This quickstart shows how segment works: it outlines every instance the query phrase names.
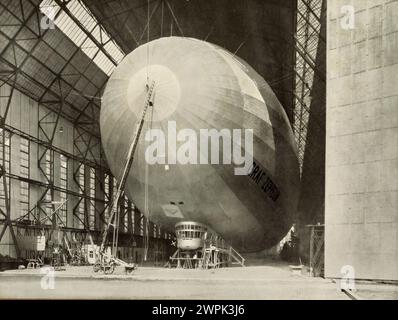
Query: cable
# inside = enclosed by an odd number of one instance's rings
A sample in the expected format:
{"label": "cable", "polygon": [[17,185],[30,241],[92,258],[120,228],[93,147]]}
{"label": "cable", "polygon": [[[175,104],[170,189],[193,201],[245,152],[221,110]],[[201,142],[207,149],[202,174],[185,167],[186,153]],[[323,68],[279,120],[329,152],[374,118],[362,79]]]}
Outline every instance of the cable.
{"label": "cable", "polygon": [[150,25],[150,5],[149,0],[147,0],[147,44],[146,42],[147,50],[147,86],[149,86],[149,43]]}
{"label": "cable", "polygon": [[161,33],[161,37],[163,37],[163,29],[164,13],[164,0],[161,0],[161,31],[160,29]]}
{"label": "cable", "polygon": [[[145,179],[144,200],[144,210],[146,214],[147,218],[147,222],[145,228],[144,249],[144,261],[148,260],[147,259],[148,250],[149,246],[149,224],[150,220],[149,219],[150,215],[149,204],[149,166],[147,162],[145,160]],[[147,124],[147,128],[149,128],[149,131],[151,135],[152,129],[153,118],[154,108],[154,97],[152,100],[151,115],[151,117],[149,123]],[[150,141],[152,140],[150,136]]]}
{"label": "cable", "polygon": [[183,36],[181,37],[185,37],[183,32],[175,15],[168,1],[166,0],[165,0],[168,7],[176,24],[179,30],[181,35]]}

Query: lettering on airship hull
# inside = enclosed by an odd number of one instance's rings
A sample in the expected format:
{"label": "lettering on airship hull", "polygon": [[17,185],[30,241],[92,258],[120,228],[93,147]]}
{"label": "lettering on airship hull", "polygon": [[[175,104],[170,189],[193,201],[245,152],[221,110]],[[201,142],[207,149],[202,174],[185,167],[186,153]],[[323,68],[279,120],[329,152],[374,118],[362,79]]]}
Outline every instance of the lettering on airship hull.
{"label": "lettering on airship hull", "polygon": [[253,163],[253,167],[250,174],[248,176],[258,185],[260,185],[262,191],[268,195],[274,202],[279,198],[280,192],[277,186],[276,185],[261,167],[254,162]]}

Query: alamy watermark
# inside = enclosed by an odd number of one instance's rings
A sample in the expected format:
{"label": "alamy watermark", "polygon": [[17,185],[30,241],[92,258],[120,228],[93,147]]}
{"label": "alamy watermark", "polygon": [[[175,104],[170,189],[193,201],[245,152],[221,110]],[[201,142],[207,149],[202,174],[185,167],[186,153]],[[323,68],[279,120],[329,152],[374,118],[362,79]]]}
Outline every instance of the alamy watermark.
{"label": "alamy watermark", "polygon": [[50,266],[46,266],[41,268],[40,271],[41,274],[44,274],[40,281],[40,285],[43,290],[55,289],[55,272],[54,268]]}
{"label": "alamy watermark", "polygon": [[43,30],[51,29],[55,29],[54,18],[55,20],[55,10],[54,6],[43,6],[40,8],[44,15],[41,19],[40,22],[40,28]]}
{"label": "alamy watermark", "polygon": [[343,30],[353,30],[355,27],[355,11],[354,6],[350,5],[343,5],[340,10],[343,15],[340,21],[340,25]]}
{"label": "alamy watermark", "polygon": [[[167,135],[162,129],[151,129],[146,132],[145,137],[145,141],[152,143],[146,148],[145,157],[146,162],[151,165],[156,164],[168,165],[177,164],[221,164],[232,164],[239,167],[234,168],[235,175],[247,175],[253,164],[253,129],[223,129],[219,130],[215,129],[200,129],[198,134],[192,129],[182,129],[177,132],[176,121],[168,121]],[[220,152],[222,147],[222,160],[220,158]],[[182,142],[177,149],[178,142]],[[244,137],[242,137],[242,131],[244,131]],[[220,139],[223,143],[221,148]],[[244,149],[244,155],[241,154]]]}
{"label": "alamy watermark", "polygon": [[355,283],[355,270],[353,266],[349,265],[344,265],[343,267],[342,265],[340,272],[342,275],[342,277],[340,281],[340,289],[343,290],[350,291],[354,291],[356,290]]}

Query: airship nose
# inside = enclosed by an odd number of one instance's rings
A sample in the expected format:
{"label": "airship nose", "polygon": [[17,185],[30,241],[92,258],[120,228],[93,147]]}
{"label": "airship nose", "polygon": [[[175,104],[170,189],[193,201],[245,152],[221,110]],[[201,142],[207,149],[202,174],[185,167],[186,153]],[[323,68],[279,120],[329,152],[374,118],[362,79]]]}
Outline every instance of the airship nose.
{"label": "airship nose", "polygon": [[154,107],[152,121],[157,122],[170,118],[178,107],[181,96],[181,86],[176,74],[169,67],[154,64],[152,65],[145,66],[131,75],[126,88],[127,92],[126,93],[127,102],[131,110],[135,113],[139,112],[141,108],[137,106],[142,106],[145,102],[146,97],[145,90],[141,90],[148,84],[154,83],[154,98],[151,102]]}

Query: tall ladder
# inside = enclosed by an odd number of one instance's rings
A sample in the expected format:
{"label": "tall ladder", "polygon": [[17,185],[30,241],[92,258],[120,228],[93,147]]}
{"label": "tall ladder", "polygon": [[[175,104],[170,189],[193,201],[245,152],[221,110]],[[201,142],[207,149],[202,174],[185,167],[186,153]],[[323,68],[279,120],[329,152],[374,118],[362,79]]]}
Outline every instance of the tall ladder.
{"label": "tall ladder", "polygon": [[[116,229],[119,221],[114,221],[113,225],[112,222],[117,212],[119,200],[121,196],[125,186],[134,158],[134,154],[138,145],[138,141],[142,130],[148,108],[153,106],[153,94],[155,83],[153,81],[150,87],[147,86],[148,93],[147,94],[147,99],[142,113],[136,125],[136,129],[134,134],[133,139],[128,152],[125,165],[117,189],[116,193],[113,199],[110,211],[110,215],[106,226],[103,232],[102,237],[102,241],[100,246],[99,255],[100,260],[104,261],[104,258],[110,258],[118,264],[128,264],[119,259],[115,258],[116,250],[112,250],[112,256],[110,257],[105,254],[105,246],[109,230],[111,225]],[[115,249],[115,243],[112,243],[112,249]]]}

